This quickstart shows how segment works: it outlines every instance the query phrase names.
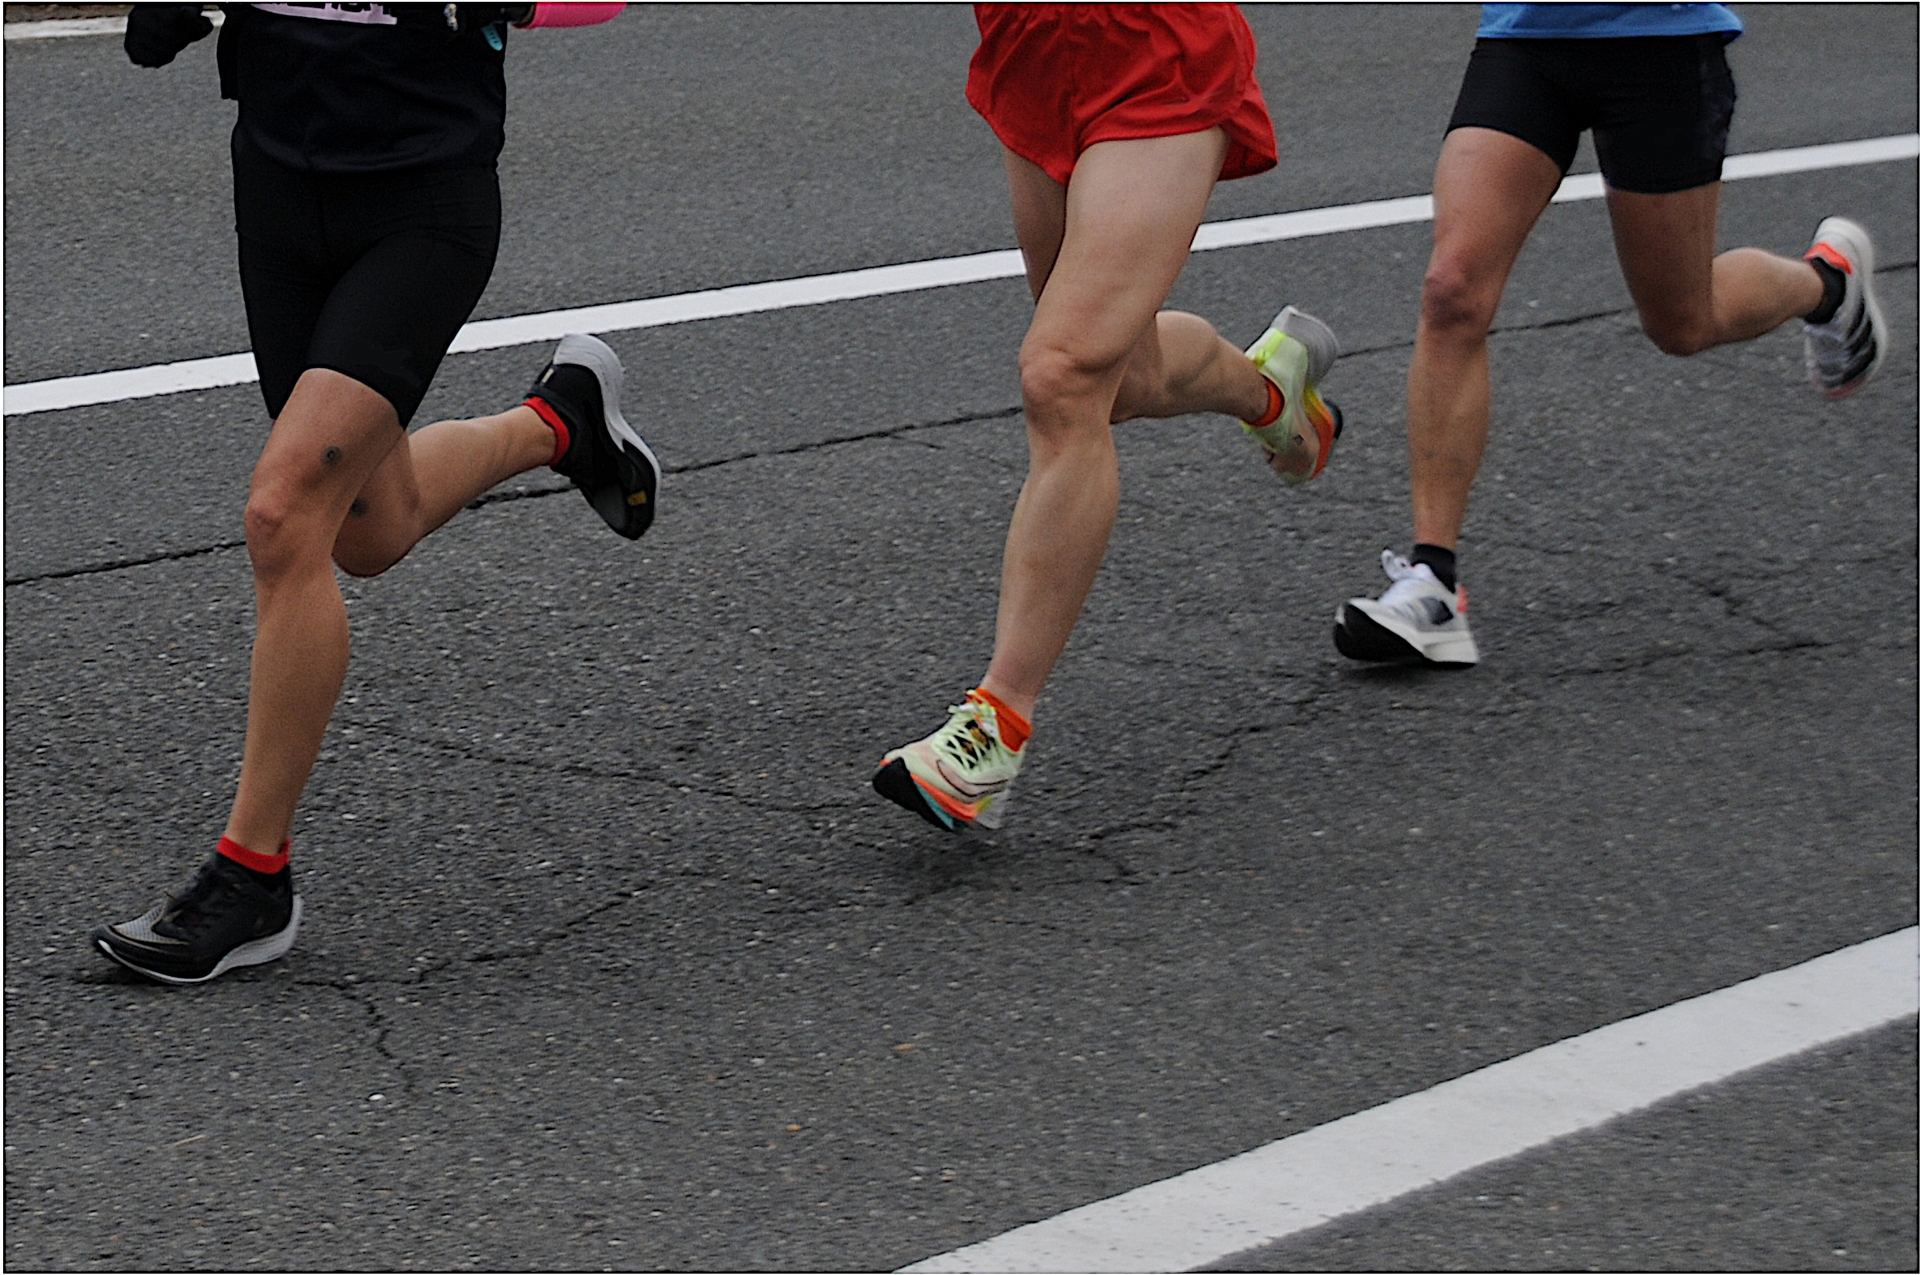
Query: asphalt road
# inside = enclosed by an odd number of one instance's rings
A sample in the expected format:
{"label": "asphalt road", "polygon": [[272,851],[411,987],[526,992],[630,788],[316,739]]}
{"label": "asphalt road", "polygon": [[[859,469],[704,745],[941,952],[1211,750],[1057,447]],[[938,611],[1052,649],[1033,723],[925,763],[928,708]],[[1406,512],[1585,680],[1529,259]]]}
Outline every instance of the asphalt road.
{"label": "asphalt road", "polygon": [[[1028,308],[1014,280],[616,335],[640,425],[669,467],[659,524],[630,546],[542,473],[458,519],[383,579],[348,585],[356,661],[294,837],[307,923],[287,960],[184,993],[131,980],[85,947],[88,926],[133,914],[191,870],[222,822],[239,761],[251,595],[238,518],[265,424],[255,386],[12,418],[5,423],[5,1262],[10,1268],[887,1268],[1209,1162],[1577,1033],[1915,922],[1915,168],[1909,162],[1728,184],[1722,240],[1797,253],[1821,215],[1843,210],[1874,229],[1894,350],[1879,382],[1841,405],[1810,393],[1791,331],[1677,362],[1640,336],[1595,203],[1550,211],[1515,272],[1494,344],[1496,427],[1462,553],[1485,663],[1461,675],[1356,669],[1330,648],[1333,604],[1378,587],[1378,547],[1406,543],[1401,395],[1428,232],[1418,225],[1204,253],[1175,296],[1245,340],[1288,300],[1328,318],[1349,352],[1329,385],[1353,423],[1332,471],[1301,493],[1279,487],[1230,423],[1200,418],[1122,426],[1123,506],[1106,569],[1048,697],[1007,828],[951,841],[864,788],[880,751],[925,732],[985,664],[1001,536],[1025,466],[1013,361]],[[480,318],[1011,246],[995,144],[959,94],[974,36],[964,8],[658,7],[592,32],[527,32],[511,49],[506,246]],[[1257,1254],[1236,1267],[1915,1268],[1914,1046],[1911,1023],[1724,1086]],[[101,37],[5,46],[5,377],[15,382],[245,349],[210,46],[144,73]],[[1282,147],[1279,171],[1220,189],[1215,218],[1423,193],[1472,30],[1471,8],[1250,7]],[[1916,49],[1911,7],[1747,10],[1736,152],[1914,131]],[[511,403],[546,355],[530,347],[449,358],[419,420]]]}

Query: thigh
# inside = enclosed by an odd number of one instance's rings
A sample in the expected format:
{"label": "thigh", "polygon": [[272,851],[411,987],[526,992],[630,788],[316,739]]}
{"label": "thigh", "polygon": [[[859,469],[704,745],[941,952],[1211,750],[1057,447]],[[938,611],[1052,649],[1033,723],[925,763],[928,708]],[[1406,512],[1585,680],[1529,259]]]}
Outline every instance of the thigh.
{"label": "thigh", "polygon": [[1580,134],[1585,126],[1576,92],[1567,81],[1563,58],[1556,46],[1591,42],[1480,39],[1473,48],[1447,129],[1449,139],[1457,129],[1480,129],[1498,132],[1526,143],[1546,155],[1563,175],[1576,157]]}
{"label": "thigh", "polygon": [[403,429],[409,423],[450,345],[484,291],[497,254],[500,223],[497,181],[489,170],[454,170],[368,188],[362,206],[334,212],[334,220],[348,222],[333,232],[341,242],[356,232],[365,240],[330,291],[311,338],[306,365],[339,371],[388,398]]}
{"label": "thigh", "polygon": [[1039,165],[1003,146],[1015,230],[1032,296],[1038,300],[1052,271],[1065,233],[1067,187],[1054,179]]}
{"label": "thigh", "polygon": [[1506,133],[1478,127],[1459,127],[1446,136],[1434,177],[1434,252],[1429,268],[1428,290],[1438,287],[1450,304],[1468,304],[1484,310],[1489,321],[1509,273],[1534,225],[1558,188],[1562,172],[1555,161],[1533,145]]}
{"label": "thigh", "polygon": [[1696,189],[1720,181],[1736,94],[1721,35],[1647,37],[1593,41],[1587,71],[1596,108],[1593,131],[1598,163],[1610,189],[1646,195],[1663,195]]}
{"label": "thigh", "polygon": [[253,354],[269,418],[279,417],[305,368],[313,332],[339,273],[325,250],[325,237],[318,215],[318,197],[311,179],[257,154],[236,129],[233,145],[234,191],[239,273]]}
{"label": "thigh", "polygon": [[1711,325],[1713,309],[1712,265],[1716,240],[1719,187],[1718,183],[1669,194],[1644,194],[1608,189],[1607,198],[1617,254],[1632,297],[1648,332],[1686,330],[1698,325]]}
{"label": "thigh", "polygon": [[1083,151],[1066,191],[1063,230],[1056,259],[1039,296],[1028,340],[1071,353],[1076,360],[1090,365],[1118,367],[1143,339],[1149,339],[1154,319],[1183,268],[1226,152],[1228,141],[1220,128],[1199,133],[1099,143]]}

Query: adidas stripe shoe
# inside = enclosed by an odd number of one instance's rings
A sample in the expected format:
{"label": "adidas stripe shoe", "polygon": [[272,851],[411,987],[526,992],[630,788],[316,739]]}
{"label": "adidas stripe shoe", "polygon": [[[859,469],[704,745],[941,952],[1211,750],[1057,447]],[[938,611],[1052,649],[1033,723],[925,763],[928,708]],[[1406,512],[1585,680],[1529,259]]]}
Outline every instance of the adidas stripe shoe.
{"label": "adidas stripe shoe", "polygon": [[1888,338],[1885,323],[1873,289],[1874,251],[1871,238],[1863,227],[1846,218],[1830,217],[1821,222],[1805,259],[1823,261],[1845,273],[1845,289],[1840,305],[1829,322],[1804,326],[1804,351],[1809,375],[1818,391],[1830,400],[1849,396],[1869,381],[1882,363]]}
{"label": "adidas stripe shoe", "polygon": [[1421,664],[1458,668],[1478,664],[1477,648],[1468,626],[1466,589],[1446,589],[1426,564],[1412,564],[1389,549],[1382,554],[1382,564],[1392,583],[1380,599],[1353,598],[1336,610],[1334,636],[1337,649],[1350,658],[1364,661]]}
{"label": "adidas stripe shoe", "polygon": [[950,708],[948,723],[928,737],[887,753],[871,783],[880,794],[947,831],[957,832],[972,824],[991,829],[1001,825],[1010,791],[1025,752],[1011,750],[1003,743],[995,708],[976,690],[961,704]]}
{"label": "adidas stripe shoe", "polygon": [[528,392],[528,404],[551,424],[556,414],[570,435],[567,452],[552,468],[571,479],[590,504],[617,534],[635,540],[647,530],[654,516],[661,474],[657,457],[619,412],[623,370],[612,349],[593,336],[570,334],[562,338],[552,358]]}
{"label": "adidas stripe shoe", "polygon": [[1269,328],[1245,353],[1262,375],[1277,387],[1285,402],[1279,418],[1264,427],[1242,421],[1242,427],[1265,447],[1270,466],[1291,486],[1309,482],[1324,470],[1345,422],[1338,406],[1321,398],[1316,385],[1329,373],[1339,353],[1337,338],[1325,323],[1289,305],[1278,314]]}
{"label": "adidas stripe shoe", "polygon": [[129,969],[162,983],[180,985],[204,983],[236,967],[263,964],[283,956],[293,945],[302,912],[301,900],[292,888],[290,870],[283,869],[270,889],[226,856],[216,854],[202,866],[183,894],[169,897],[135,920],[95,928],[89,936],[103,955]]}

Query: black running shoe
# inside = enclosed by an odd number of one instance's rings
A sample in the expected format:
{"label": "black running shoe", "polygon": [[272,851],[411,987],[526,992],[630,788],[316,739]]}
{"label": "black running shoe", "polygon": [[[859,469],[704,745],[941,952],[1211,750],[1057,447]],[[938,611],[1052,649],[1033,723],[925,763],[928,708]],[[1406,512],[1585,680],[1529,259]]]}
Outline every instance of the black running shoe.
{"label": "black running shoe", "polygon": [[291,950],[303,908],[292,888],[290,870],[284,868],[270,888],[225,856],[215,854],[201,869],[183,894],[169,897],[136,920],[94,928],[90,936],[103,955],[136,972],[160,982],[179,985],[206,982],[233,968],[270,962]]}
{"label": "black running shoe", "polygon": [[613,349],[590,335],[570,334],[562,338],[552,358],[529,391],[529,399],[539,399],[562,419],[570,435],[568,451],[552,468],[571,479],[607,524],[624,538],[637,539],[648,529],[654,516],[661,473],[655,454],[619,413],[623,371]]}

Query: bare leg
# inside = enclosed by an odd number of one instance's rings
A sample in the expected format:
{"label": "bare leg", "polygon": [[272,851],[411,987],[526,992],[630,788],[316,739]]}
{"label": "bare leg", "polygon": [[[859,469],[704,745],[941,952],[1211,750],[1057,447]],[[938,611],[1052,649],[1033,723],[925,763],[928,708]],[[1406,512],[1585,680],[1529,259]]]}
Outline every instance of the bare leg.
{"label": "bare leg", "polygon": [[1104,553],[1118,504],[1118,466],[1109,423],[1127,416],[1211,410],[1254,418],[1266,410],[1266,385],[1252,365],[1197,317],[1158,314],[1184,263],[1224,157],[1225,137],[1217,128],[1204,133],[1096,144],[1081,155],[1070,185],[1062,188],[1031,163],[1010,154],[1007,159],[1016,226],[1038,305],[1021,353],[1022,390],[1030,444],[1030,468],[1007,535],[994,657],[980,686],[1028,716],[1075,625]]}
{"label": "bare leg", "polygon": [[495,482],[551,459],[553,433],[530,409],[518,408],[497,417],[429,426],[410,439],[400,429],[391,404],[369,387],[334,371],[309,369],[280,415],[256,468],[245,521],[255,577],[257,616],[246,744],[238,792],[225,834],[248,849],[271,854],[288,835],[295,809],[317,756],[348,665],[348,619],[334,572],[334,558],[356,574],[375,574],[398,559],[426,534]]}
{"label": "bare leg", "polygon": [[1458,128],[1447,134],[1436,169],[1434,247],[1426,276],[1408,388],[1407,408],[1415,541],[1452,549],[1457,545],[1470,493],[1486,445],[1490,415],[1490,383],[1486,338],[1514,261],[1562,179],[1557,165],[1540,150],[1507,134],[1483,128]]}
{"label": "bare leg", "polygon": [[1779,257],[1754,248],[1738,248],[1714,257],[1720,184],[1716,183],[1686,191],[1654,195],[1608,190],[1607,197],[1618,257],[1648,336],[1664,353],[1687,355],[1722,344],[1752,339],[1817,308],[1825,295],[1820,277],[1808,262]]}

